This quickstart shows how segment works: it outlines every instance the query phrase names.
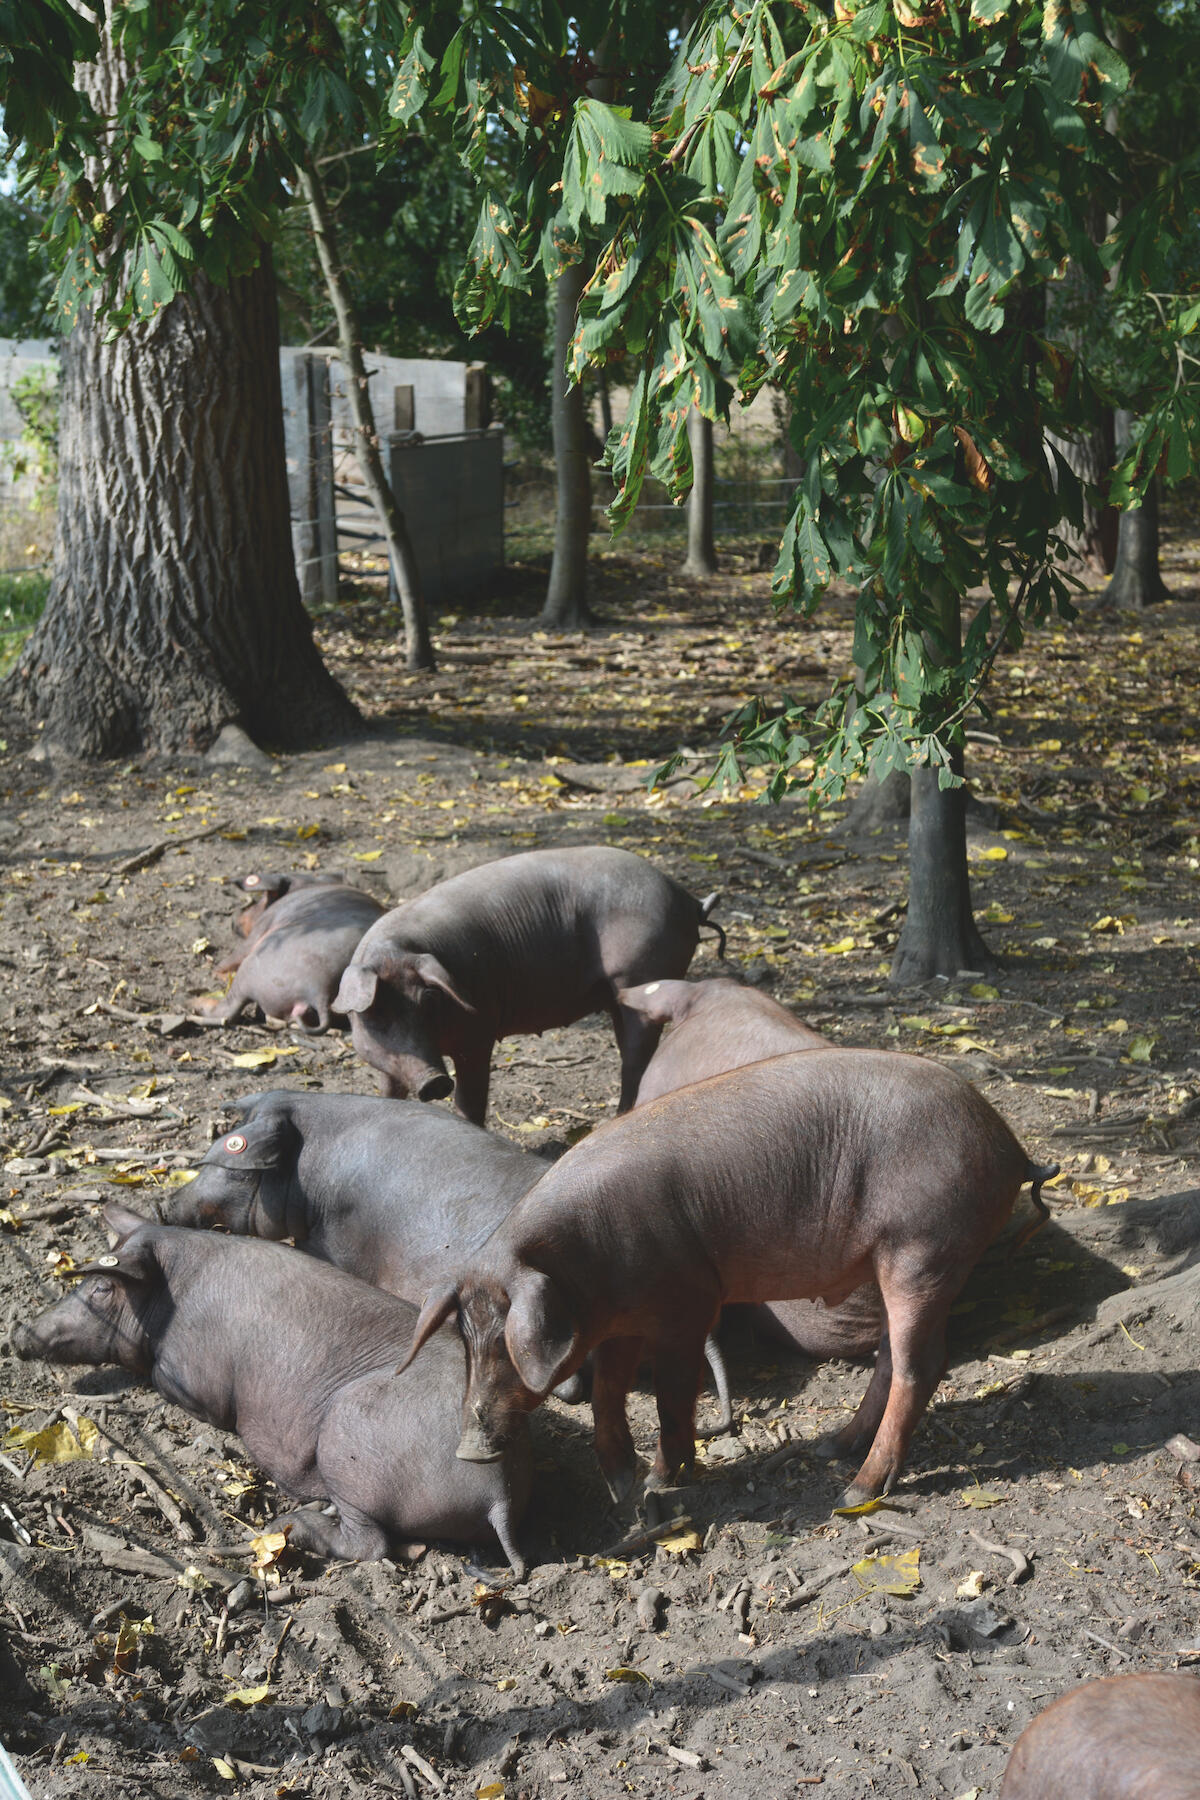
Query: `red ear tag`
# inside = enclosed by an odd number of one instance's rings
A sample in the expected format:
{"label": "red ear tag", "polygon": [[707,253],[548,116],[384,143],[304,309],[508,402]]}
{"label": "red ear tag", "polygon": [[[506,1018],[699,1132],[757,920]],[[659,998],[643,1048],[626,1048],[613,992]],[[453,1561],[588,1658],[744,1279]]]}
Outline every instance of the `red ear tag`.
{"label": "red ear tag", "polygon": [[255,874],[245,876],[243,885],[247,888],[254,887],[259,885],[260,877]]}
{"label": "red ear tag", "polygon": [[247,1147],[247,1139],[242,1134],[232,1134],[225,1140],[224,1147],[230,1154],[241,1154]]}

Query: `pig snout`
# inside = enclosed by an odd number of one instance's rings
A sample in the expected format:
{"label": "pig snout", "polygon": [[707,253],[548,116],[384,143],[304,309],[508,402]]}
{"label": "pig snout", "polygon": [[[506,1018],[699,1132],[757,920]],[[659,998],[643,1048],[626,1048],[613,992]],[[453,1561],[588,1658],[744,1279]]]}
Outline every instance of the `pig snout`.
{"label": "pig snout", "polygon": [[484,1463],[496,1462],[502,1459],[504,1450],[494,1442],[478,1408],[471,1408],[471,1418],[464,1421],[464,1427],[456,1453],[457,1459],[469,1462]]}
{"label": "pig snout", "polygon": [[403,1099],[414,1098],[422,1102],[430,1102],[447,1097],[453,1090],[453,1081],[444,1067],[416,1062],[410,1059],[389,1059],[387,1066],[380,1070],[382,1090],[387,1097]]}
{"label": "pig snout", "polygon": [[32,1360],[41,1356],[42,1352],[37,1336],[32,1326],[24,1323],[17,1325],[12,1331],[10,1340],[13,1353],[22,1360]]}

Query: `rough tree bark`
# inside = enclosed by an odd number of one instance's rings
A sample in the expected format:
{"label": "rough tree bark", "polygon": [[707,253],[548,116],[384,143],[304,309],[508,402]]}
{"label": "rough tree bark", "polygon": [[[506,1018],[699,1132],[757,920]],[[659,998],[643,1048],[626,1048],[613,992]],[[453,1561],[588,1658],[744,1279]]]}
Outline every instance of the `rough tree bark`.
{"label": "rough tree bark", "polygon": [[[45,726],[45,741],[83,757],[206,748],[227,723],[282,747],[298,747],[355,729],[360,715],[321,663],[299,595],[292,551],[280,386],[278,314],[272,265],[265,252],[258,270],[219,289],[199,274],[191,291],[109,343],[103,325],[83,314],[65,343],[60,374],[59,489],[52,583],[44,615],[4,688],[10,704]],[[104,24],[101,54],[75,74],[101,120],[114,114],[129,70]],[[87,164],[99,206],[110,206],[99,158]]]}
{"label": "rough tree bark", "polygon": [[[909,850],[909,902],[888,978],[895,984],[921,983],[941,974],[952,978],[962,969],[983,970],[996,961],[975,926],[971,901],[966,842],[967,789],[963,785],[941,789],[935,767],[913,767],[910,777]],[[941,631],[952,655],[961,644],[961,602],[957,595],[947,594],[942,603]],[[961,750],[951,757],[952,771],[961,779],[964,770]]]}
{"label": "rough tree bark", "polygon": [[355,451],[372,503],[382,524],[404,616],[407,668],[430,670],[436,667],[420,574],[411,537],[385,471],[371,401],[359,326],[324,187],[315,168],[305,168],[298,171],[318,258],[337,322],[339,353],[347,375],[347,393],[356,436]]}
{"label": "rough tree bark", "polygon": [[714,483],[713,424],[693,405],[688,414],[688,434],[693,466],[693,483],[687,504],[687,555],[681,571],[684,575],[699,577],[715,575],[718,567],[715,550],[713,526]]}
{"label": "rough tree bark", "polygon": [[542,621],[564,629],[584,629],[595,622],[587,600],[587,554],[591,512],[591,487],[585,395],[582,385],[570,385],[566,372],[567,357],[576,326],[577,307],[589,272],[582,260],[561,272],[555,284],[555,323],[551,378],[552,430],[556,475],[556,512],[554,550]]}
{"label": "rough tree bark", "polygon": [[[1101,599],[1108,605],[1132,608],[1144,607],[1169,598],[1169,591],[1161,577],[1159,566],[1159,511],[1156,477],[1148,487],[1141,506],[1120,513],[1116,560],[1111,579]],[[1124,453],[1131,439],[1133,419],[1128,411],[1121,409],[1116,414],[1117,454]]]}
{"label": "rough tree bark", "polygon": [[238,723],[252,738],[296,748],[355,729],[360,716],[321,663],[299,595],[292,553],[283,439],[277,308],[272,267],[265,255],[260,268],[221,290],[203,278],[154,318],[106,344],[104,327],[83,316],[64,345],[60,382],[60,476],[53,579],[45,613],[5,687],[10,702],[44,726],[45,740],[83,757],[205,748],[227,722]]}

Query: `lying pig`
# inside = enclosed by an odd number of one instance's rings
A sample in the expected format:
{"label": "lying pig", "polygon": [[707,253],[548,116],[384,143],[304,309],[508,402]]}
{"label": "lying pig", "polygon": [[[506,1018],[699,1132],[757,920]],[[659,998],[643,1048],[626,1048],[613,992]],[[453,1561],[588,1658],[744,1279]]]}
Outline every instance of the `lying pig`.
{"label": "lying pig", "polygon": [[331,1000],[360,939],[387,909],[371,896],[332,877],[264,876],[244,876],[241,886],[262,884],[261,902],[244,909],[236,928],[245,931],[246,942],[217,965],[215,973],[237,972],[227,994],[218,1000],[200,1000],[197,1007],[219,1021],[234,1022],[250,1005],[257,1005],[267,1017],[284,1019],[299,1029],[316,1034],[327,1030],[335,1018]]}
{"label": "lying pig", "polygon": [[459,1455],[469,1460],[497,1456],[518,1418],[593,1352],[593,1407],[598,1458],[615,1498],[628,1493],[637,1467],[624,1404],[644,1344],[652,1360],[661,1432],[651,1480],[659,1486],[691,1466],[704,1341],[724,1303],[818,1297],[835,1306],[872,1276],[882,1290],[886,1323],[871,1383],[852,1420],[822,1446],[831,1457],[867,1453],[844,1500],[853,1506],[889,1490],[903,1466],[912,1433],[943,1372],[947,1315],[970,1270],[1004,1224],[1025,1180],[1043,1217],[1039,1186],[1053,1171],[1033,1166],[1003,1120],[969,1084],[941,1066],[892,1051],[812,1050],[758,1062],[684,1088],[599,1128],[546,1173],[448,1287],[426,1298],[409,1359],[441,1325],[456,1317],[468,1352],[468,1380]]}
{"label": "lying pig", "polygon": [[[345,885],[342,876],[305,871],[293,871],[284,873],[265,873],[253,872],[233,879],[233,884],[247,896],[247,903],[233,921],[235,934],[245,939],[250,937],[267,909],[286,894],[304,887]],[[246,954],[246,949],[232,952],[217,967],[222,974],[238,967]]]}
{"label": "lying pig", "polygon": [[12,1336],[16,1355],[59,1363],[115,1363],[149,1380],[165,1397],[214,1426],[239,1433],[250,1456],[284,1491],[302,1500],[333,1501],[337,1519],[309,1509],[278,1518],[270,1529],[289,1529],[291,1544],[325,1556],[379,1559],[393,1541],[429,1535],[473,1543],[490,1526],[517,1575],[525,1573],[515,1536],[532,1484],[532,1456],[524,1421],[518,1419],[493,1468],[467,1470],[454,1453],[465,1375],[463,1348],[450,1332],[436,1339],[429,1365],[398,1378],[395,1365],[410,1343],[416,1312],[406,1302],[287,1247],[157,1225],[115,1202],[103,1214],[117,1241],[115,1252],[75,1271],[85,1279],[61,1301]]}
{"label": "lying pig", "polygon": [[[621,1005],[666,1028],[641,1081],[635,1105],[641,1106],[682,1086],[769,1057],[807,1049],[831,1049],[829,1040],[801,1022],[786,1008],[762,992],[725,978],[697,981],[657,981],[619,993]],[[861,1358],[873,1355],[881,1338],[883,1313],[879,1288],[871,1281],[834,1309],[807,1298],[785,1301],[754,1309],[756,1326],[768,1336],[815,1358]]]}
{"label": "lying pig", "polygon": [[[238,1127],[214,1142],[193,1180],[167,1199],[162,1210],[167,1224],[195,1227],[221,1226],[232,1232],[277,1241],[290,1237],[298,1248],[411,1302],[419,1302],[432,1285],[444,1285],[464,1256],[475,1253],[522,1195],[551,1167],[548,1161],[441,1109],[383,1098],[275,1090],[237,1102]],[[707,1347],[721,1406],[715,1430],[728,1430],[732,1417],[724,1365],[716,1344]],[[576,1376],[556,1389],[557,1397],[573,1404],[585,1397],[585,1384]]]}
{"label": "lying pig", "polygon": [[1010,1757],[1000,1792],[1000,1800],[1196,1800],[1200,1793],[1200,1679],[1188,1672],[1125,1673],[1088,1682],[1067,1692],[1036,1717],[1023,1733]]}
{"label": "lying pig", "polygon": [[453,1058],[455,1108],[476,1124],[485,1119],[493,1044],[510,1033],[540,1032],[606,1009],[613,1021],[621,1058],[621,1111],[632,1105],[661,1028],[618,1002],[618,990],[652,978],[684,974],[716,896],[701,901],[636,854],[598,846],[524,853],[484,865],[436,885],[379,920],[358,945],[333,1004],[337,1013],[349,1015],[355,1049],[382,1074],[384,1091],[393,1097],[441,1098],[452,1090],[443,1058]]}

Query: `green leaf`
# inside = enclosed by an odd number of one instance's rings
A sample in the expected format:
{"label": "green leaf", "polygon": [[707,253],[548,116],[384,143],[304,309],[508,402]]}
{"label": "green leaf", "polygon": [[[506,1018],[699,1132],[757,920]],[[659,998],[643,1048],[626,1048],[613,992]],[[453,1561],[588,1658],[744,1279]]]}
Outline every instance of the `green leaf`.
{"label": "green leaf", "polygon": [[388,101],[389,115],[402,125],[409,125],[421,110],[428,95],[428,78],[435,65],[435,59],[424,49],[424,26],[417,26],[414,32],[411,46],[400,65]]}

